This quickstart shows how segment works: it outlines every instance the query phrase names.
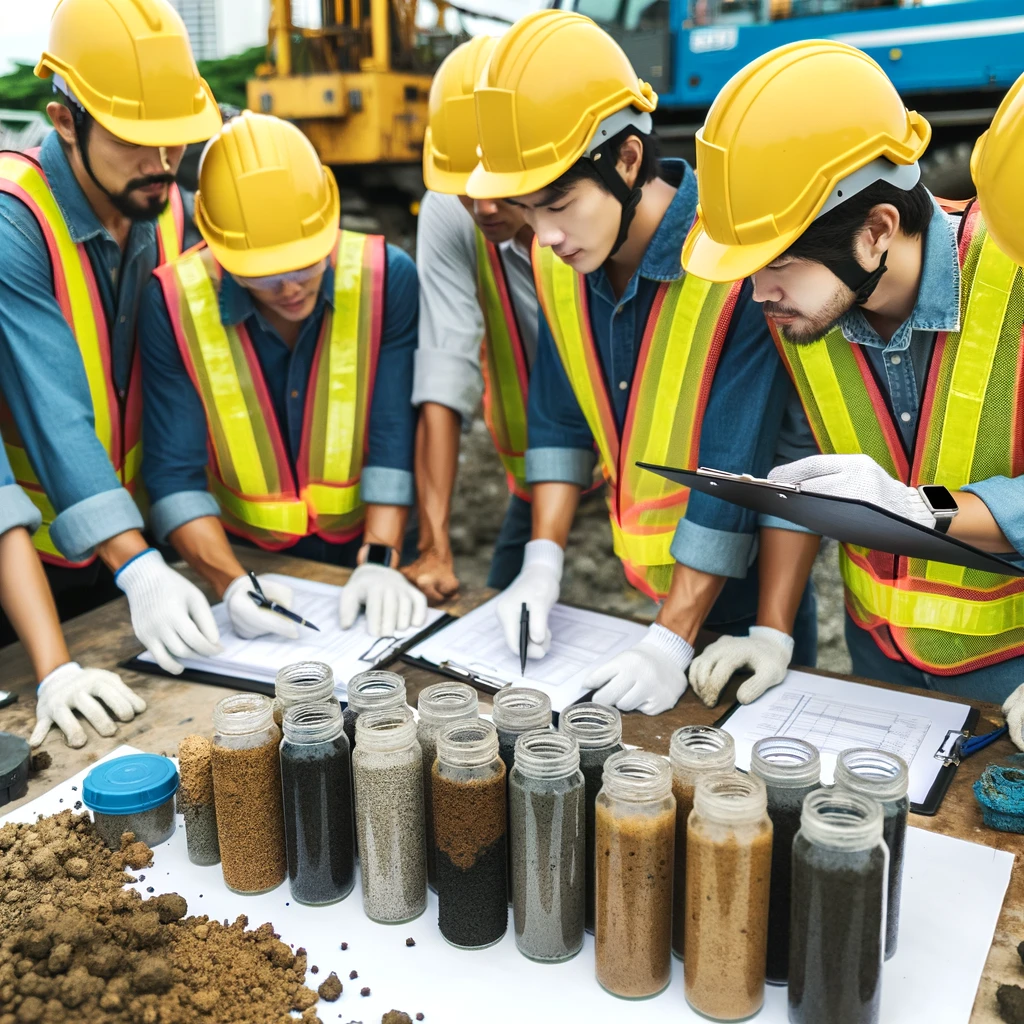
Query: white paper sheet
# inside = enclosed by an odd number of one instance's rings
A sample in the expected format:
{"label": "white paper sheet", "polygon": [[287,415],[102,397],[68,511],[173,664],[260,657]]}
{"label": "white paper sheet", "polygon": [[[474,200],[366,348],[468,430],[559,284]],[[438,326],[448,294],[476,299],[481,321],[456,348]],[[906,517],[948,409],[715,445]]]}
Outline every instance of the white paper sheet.
{"label": "white paper sheet", "polygon": [[[515,948],[511,914],[507,936],[490,949],[468,952],[449,946],[437,930],[437,896],[429,894],[427,911],[416,921],[394,926],[374,924],[363,914],[359,882],[346,900],[324,908],[305,907],[292,900],[286,883],[273,892],[252,898],[232,894],[223,884],[220,866],[197,867],[188,862],[182,817],[171,840],[155,849],[154,867],[142,871],[146,880],[133,885],[146,899],[150,885],[158,893],[179,892],[189,903],[189,913],[230,920],[247,913],[251,928],[270,920],[286,944],[305,947],[319,974],[306,977],[312,988],[336,970],[345,990],[337,1003],[320,1002],[317,1013],[324,1022],[374,1022],[392,1008],[425,1015],[426,1024],[551,1024],[562,1021],[614,1024],[697,1024],[704,1021],[684,1001],[682,963],[673,959],[671,984],[663,993],[649,1000],[629,1001],[610,996],[594,980],[594,940],[588,935],[580,955],[562,965],[541,965],[525,959]],[[908,831],[898,953],[884,967],[881,1024],[967,1024],[1015,859],[1008,853],[913,828]],[[80,796],[86,770],[0,820],[27,821],[71,807]],[[786,988],[769,986],[758,1024],[787,1024]],[[109,757],[135,752],[132,747],[119,747]],[[370,986],[370,997],[359,996],[361,986]],[[416,947],[405,947],[406,937],[414,937]],[[360,974],[355,982],[347,977],[353,968]]]}
{"label": "white paper sheet", "polygon": [[649,627],[620,618],[559,604],[554,605],[549,617],[552,646],[544,659],[528,659],[525,675],[521,675],[519,656],[509,650],[495,610],[498,598],[494,598],[412,647],[408,653],[439,667],[445,661],[455,671],[467,672],[499,686],[508,684],[538,688],[551,696],[553,711],[560,711],[580,698],[587,690],[585,681],[593,669],[641,640]]}
{"label": "white paper sheet", "polygon": [[[339,623],[339,603],[342,587],[279,574],[265,574],[264,578],[283,583],[291,587],[294,593],[293,610],[320,628],[319,632],[299,626],[299,638],[294,640],[270,635],[250,640],[243,639],[234,634],[224,603],[216,604],[212,610],[220,632],[223,652],[210,658],[195,657],[178,659],[186,668],[259,681],[273,682],[278,671],[285,666],[306,660],[317,660],[331,665],[336,679],[335,693],[344,699],[348,681],[355,675],[385,660],[395,647],[436,621],[444,614],[436,609],[428,609],[425,626],[397,633],[394,637],[371,637],[366,628],[365,616],[361,614],[350,630],[341,630]],[[148,651],[139,660],[156,663]]]}
{"label": "white paper sheet", "polygon": [[924,691],[889,690],[798,671],[790,671],[785,680],[753,703],[736,709],[722,727],[736,739],[737,766],[748,770],[753,743],[768,736],[787,736],[806,740],[821,750],[823,781],[831,783],[837,754],[851,747],[870,747],[898,754],[909,764],[911,803],[923,803],[944,762],[934,756],[951,730],[960,732],[970,711],[969,705],[927,697]]}

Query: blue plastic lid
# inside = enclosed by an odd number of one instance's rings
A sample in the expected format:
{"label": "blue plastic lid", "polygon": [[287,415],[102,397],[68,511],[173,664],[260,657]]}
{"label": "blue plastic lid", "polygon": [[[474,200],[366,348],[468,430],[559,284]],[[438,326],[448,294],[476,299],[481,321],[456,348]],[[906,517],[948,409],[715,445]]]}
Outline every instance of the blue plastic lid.
{"label": "blue plastic lid", "polygon": [[178,787],[178,773],[171,759],[158,755],[142,753],[123,756],[97,765],[87,776],[83,785],[83,801],[89,809],[105,814],[122,815],[145,812],[158,806],[174,795]]}

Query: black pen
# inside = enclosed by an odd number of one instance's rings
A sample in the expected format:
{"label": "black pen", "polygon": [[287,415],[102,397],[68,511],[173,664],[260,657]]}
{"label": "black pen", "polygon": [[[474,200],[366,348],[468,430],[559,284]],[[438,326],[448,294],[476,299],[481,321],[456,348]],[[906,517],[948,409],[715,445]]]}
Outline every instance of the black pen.
{"label": "black pen", "polygon": [[249,595],[257,605],[285,617],[298,624],[319,632],[319,628],[314,624],[291,610],[267,598],[263,592],[255,573],[250,570],[247,574],[249,577],[254,589],[249,591]]}
{"label": "black pen", "polygon": [[527,604],[524,601],[521,606],[520,635],[520,648],[521,676],[525,676],[525,667],[527,660],[527,653],[529,638],[529,613]]}

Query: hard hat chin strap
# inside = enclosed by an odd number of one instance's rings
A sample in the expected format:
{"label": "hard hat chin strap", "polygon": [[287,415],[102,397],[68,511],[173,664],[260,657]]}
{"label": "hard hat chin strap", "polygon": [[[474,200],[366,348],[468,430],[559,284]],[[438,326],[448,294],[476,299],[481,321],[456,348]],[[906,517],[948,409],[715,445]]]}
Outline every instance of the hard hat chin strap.
{"label": "hard hat chin strap", "polygon": [[840,261],[831,261],[825,265],[854,293],[856,305],[864,305],[873,293],[887,269],[886,263],[888,251],[884,251],[881,255],[878,265],[873,271],[866,271],[852,256]]}
{"label": "hard hat chin strap", "polygon": [[609,259],[617,253],[626,240],[637,207],[642,197],[642,189],[638,187],[629,187],[616,169],[615,154],[611,150],[611,143],[606,143],[595,151],[591,158],[598,175],[607,189],[621,204],[620,224],[617,236],[609,255]]}

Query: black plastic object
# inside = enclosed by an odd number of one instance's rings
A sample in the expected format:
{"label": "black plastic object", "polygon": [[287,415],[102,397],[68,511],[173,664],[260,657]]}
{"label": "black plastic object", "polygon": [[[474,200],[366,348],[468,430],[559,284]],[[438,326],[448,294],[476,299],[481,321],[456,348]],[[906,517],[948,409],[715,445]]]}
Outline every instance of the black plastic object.
{"label": "black plastic object", "polygon": [[6,732],[0,732],[0,805],[19,799],[27,793],[30,762],[30,749],[28,743],[22,738]]}

